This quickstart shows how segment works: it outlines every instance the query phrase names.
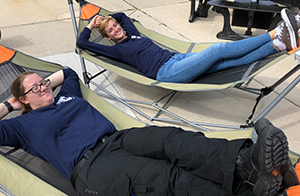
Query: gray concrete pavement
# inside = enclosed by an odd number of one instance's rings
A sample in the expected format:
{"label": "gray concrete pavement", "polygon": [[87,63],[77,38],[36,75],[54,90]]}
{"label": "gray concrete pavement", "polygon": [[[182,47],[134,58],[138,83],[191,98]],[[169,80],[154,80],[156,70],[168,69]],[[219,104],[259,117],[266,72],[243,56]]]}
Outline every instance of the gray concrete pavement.
{"label": "gray concrete pavement", "polygon": [[[81,68],[78,56],[74,53],[75,43],[75,38],[67,0],[46,1],[42,0],[1,0],[0,15],[0,27],[2,34],[1,44],[33,56],[59,63],[74,68],[81,77]],[[121,11],[138,20],[146,27],[170,37],[185,41],[198,42],[216,42],[225,41],[216,38],[216,34],[222,29],[223,19],[221,15],[209,10],[208,18],[198,18],[192,23],[188,22],[190,11],[190,0],[142,0],[91,0],[91,2],[112,11]],[[246,119],[249,115],[255,102],[256,96],[251,94],[234,89],[225,89],[227,90],[200,92],[178,92],[168,109],[173,112],[194,121],[223,124],[236,125],[244,124]],[[297,87],[266,116],[275,125],[286,132],[292,150],[300,153],[300,148],[298,141],[300,137],[299,126],[300,115],[299,84]],[[125,98],[136,98],[144,101],[155,100],[168,91],[164,89],[141,85],[118,76],[112,73],[107,73],[101,78],[100,84]],[[250,87],[259,87],[268,86],[298,63],[292,55],[259,75],[250,83]],[[269,105],[272,99],[292,81],[289,79],[267,97],[263,99],[258,107],[257,115],[264,108]],[[147,123],[163,125],[166,123],[156,122],[151,122],[120,104],[111,102],[115,105],[131,115]],[[152,108],[142,108],[145,112],[151,115],[156,113]],[[235,32],[243,33],[246,29],[234,27]],[[258,35],[266,31],[253,29],[253,34]],[[78,17],[78,5],[74,0],[74,8]],[[98,69],[89,62],[88,66],[92,69]],[[193,128],[182,126],[191,130]]]}

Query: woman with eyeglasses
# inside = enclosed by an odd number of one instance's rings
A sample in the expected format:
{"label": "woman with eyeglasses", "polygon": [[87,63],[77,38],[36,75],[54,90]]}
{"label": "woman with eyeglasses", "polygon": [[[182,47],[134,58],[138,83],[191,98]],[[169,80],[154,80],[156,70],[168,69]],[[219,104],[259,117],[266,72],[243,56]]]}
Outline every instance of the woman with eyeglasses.
{"label": "woman with eyeglasses", "polygon": [[[8,107],[9,112],[16,110],[22,110],[22,114],[25,114],[34,109],[41,107],[48,106],[45,103],[51,104],[53,101],[53,93],[50,86],[50,79],[43,80],[36,72],[26,72],[18,76],[18,77],[14,82],[12,86],[12,92],[14,96],[9,102],[7,101],[3,103]],[[0,119],[6,114],[0,111]],[[39,97],[43,97],[43,100],[38,98]],[[29,89],[26,92],[25,89]],[[45,101],[47,97],[48,101]],[[29,94],[29,96],[25,95]],[[34,81],[34,83],[31,82]]]}
{"label": "woman with eyeglasses", "polygon": [[[39,76],[33,72],[28,72],[18,77],[21,79],[16,80],[14,84],[15,85],[20,86],[19,82],[23,80],[23,85],[26,85],[32,79],[33,79],[37,81],[33,84],[29,86],[32,87],[24,93],[23,94],[19,94],[20,91],[15,87],[11,88],[15,91],[13,92],[16,96],[14,97],[19,98],[24,108],[22,113],[24,114],[32,110],[36,109],[40,107],[46,106],[48,106],[43,104],[53,103],[53,94],[51,90],[50,83],[51,85],[50,79],[43,80],[43,78],[41,81]],[[37,99],[37,96],[30,96],[30,92],[33,95],[41,94],[41,97],[43,97],[43,100],[41,100]],[[29,76],[26,79],[25,76]],[[44,89],[41,91],[42,87]],[[29,96],[25,95],[29,94]],[[32,104],[28,103],[32,102]],[[24,81],[23,79],[24,76]]]}
{"label": "woman with eyeglasses", "polygon": [[[13,110],[23,110],[23,115],[13,118],[0,121],[0,145],[12,146],[23,149],[27,152],[48,162],[62,174],[65,178],[69,179],[79,195],[157,195],[206,195],[232,195],[238,191],[243,183],[249,184],[248,193],[261,196],[268,195],[275,195],[283,183],[287,186],[295,185],[299,183],[292,164],[288,158],[288,146],[287,139],[283,132],[275,127],[265,119],[259,121],[256,128],[259,133],[258,142],[253,145],[251,139],[244,139],[229,141],[222,139],[206,138],[204,134],[187,131],[173,127],[161,127],[153,126],[116,131],[114,125],[86,101],[82,97],[78,75],[71,69],[63,69],[44,79],[34,72],[26,72],[17,77],[12,86],[12,92],[14,97],[5,102],[0,104],[0,120]],[[54,98],[52,89],[62,85],[58,94]]]}

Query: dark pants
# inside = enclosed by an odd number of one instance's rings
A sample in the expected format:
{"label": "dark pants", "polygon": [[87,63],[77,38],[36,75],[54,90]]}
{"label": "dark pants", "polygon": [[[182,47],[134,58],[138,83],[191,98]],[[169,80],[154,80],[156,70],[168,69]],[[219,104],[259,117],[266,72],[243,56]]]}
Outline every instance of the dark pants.
{"label": "dark pants", "polygon": [[239,140],[229,141],[222,139],[208,139],[201,133],[195,133],[172,127],[159,127],[153,126],[142,128],[134,128],[117,132],[110,136],[106,142],[97,145],[94,153],[83,166],[75,183],[76,190],[83,195],[92,195],[96,193],[107,196],[146,195],[160,196],[173,195],[185,196],[200,195],[211,196],[220,195],[231,195],[232,190],[235,188],[233,183],[236,157],[245,140]]}

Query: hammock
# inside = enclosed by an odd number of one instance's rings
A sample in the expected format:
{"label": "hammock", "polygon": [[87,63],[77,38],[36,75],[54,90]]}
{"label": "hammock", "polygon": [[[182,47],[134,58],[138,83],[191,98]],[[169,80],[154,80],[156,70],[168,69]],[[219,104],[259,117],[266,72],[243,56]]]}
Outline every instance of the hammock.
{"label": "hammock", "polygon": [[[98,55],[86,50],[83,50],[77,47],[76,50],[80,57],[85,84],[88,86],[92,84],[101,90],[123,103],[149,120],[152,121],[156,120],[161,121],[171,121],[168,119],[158,118],[161,112],[166,113],[174,118],[171,122],[186,123],[199,129],[209,131],[208,127],[213,127],[234,128],[234,126],[218,125],[210,124],[206,123],[192,122],[169,111],[166,108],[177,91],[205,91],[226,89],[235,87],[250,92],[255,93],[259,95],[257,102],[264,96],[270,93],[280,84],[299,69],[300,66],[296,66],[295,69],[290,72],[269,88],[262,89],[246,88],[251,79],[255,76],[286,57],[292,53],[282,52],[268,57],[253,63],[246,65],[228,69],[214,73],[201,75],[190,83],[170,83],[157,81],[146,77],[133,67],[124,63]],[[124,99],[108,91],[104,88],[92,80],[108,70],[122,77],[144,85],[155,86],[170,90],[170,93],[158,100],[153,102],[143,102],[135,100]],[[183,53],[192,52],[200,52],[214,43],[193,43],[185,42],[168,37],[155,32],[144,27],[137,21],[132,19],[133,23],[139,31],[141,35],[149,38],[160,47],[175,52]],[[80,14],[77,29],[77,24],[73,6],[72,0],[69,0],[69,5],[74,27],[75,35],[78,38],[80,34],[94,16],[98,14],[104,16],[114,13],[84,0],[76,0],[80,6]],[[105,45],[111,45],[116,43],[105,39],[96,28],[92,30],[91,36],[89,41]],[[157,114],[153,117],[149,116],[131,104],[130,102],[151,106],[158,110]],[[92,62],[104,70],[92,75],[87,69],[85,65],[85,59]],[[251,114],[247,120],[247,126],[252,123],[251,119],[256,108],[256,104]],[[165,100],[163,107],[157,104]],[[263,114],[264,115],[271,110],[268,108]],[[236,129],[241,128],[237,125]],[[279,101],[275,101],[276,105]]]}
{"label": "hammock", "polygon": [[[0,146],[0,192],[10,195],[30,196],[51,195],[59,196],[68,195],[73,196],[77,195],[70,182],[55,170],[51,165],[44,161],[27,153],[20,149],[15,149],[5,146]],[[36,71],[44,77],[48,76],[54,72],[63,68],[61,65],[41,60],[1,45],[0,46],[0,72],[1,76],[0,91],[0,98],[1,102],[7,100],[12,96],[9,91],[12,81],[21,73],[27,71]],[[113,123],[118,130],[134,127],[143,127],[148,125],[135,119],[111,105],[88,88],[81,82],[81,89],[84,100],[85,99]],[[213,131],[215,132],[203,132],[207,137],[232,139],[250,138],[255,128],[248,128],[243,130]],[[300,156],[300,155],[290,152],[290,157],[294,164]],[[11,118],[20,114],[19,112],[14,111],[5,118]],[[244,195],[242,193],[238,195]]]}
{"label": "hammock", "polygon": [[[49,164],[42,160],[27,153],[20,149],[16,149],[9,147],[0,146],[0,190],[13,193],[15,195],[36,195],[38,196],[47,194],[50,195],[76,195],[76,194],[70,182],[59,173]],[[4,46],[0,45],[0,100],[3,102],[11,97],[10,86],[16,77],[23,72],[28,71],[37,71],[42,77],[46,77],[63,68],[61,65],[41,60],[27,55]],[[98,96],[90,90],[81,82],[82,92],[83,98],[100,111],[107,118],[112,122],[118,130],[126,129],[132,127],[142,127],[147,125],[139,121],[122,112]],[[20,114],[20,112],[13,112],[6,116],[6,118],[10,118]]]}

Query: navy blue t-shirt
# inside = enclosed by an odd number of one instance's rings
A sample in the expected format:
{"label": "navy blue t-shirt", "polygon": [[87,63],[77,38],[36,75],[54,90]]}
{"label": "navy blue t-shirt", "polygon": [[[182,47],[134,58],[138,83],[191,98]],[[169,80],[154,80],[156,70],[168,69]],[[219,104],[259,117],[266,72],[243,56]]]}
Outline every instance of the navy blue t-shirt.
{"label": "navy blue t-shirt", "polygon": [[86,151],[94,146],[105,134],[112,134],[115,130],[115,126],[98,111],[90,105],[87,101],[82,98],[77,74],[71,69],[64,69],[64,82],[59,93],[55,98],[55,102],[50,106],[34,110],[26,114],[10,119],[0,121],[0,145],[11,146],[21,148],[27,152],[48,162],[53,166],[64,176],[68,179],[74,167]]}
{"label": "navy blue t-shirt", "polygon": [[126,32],[127,38],[121,42],[116,44],[117,45],[109,46],[102,45],[95,43],[89,42],[91,31],[90,29],[86,28],[82,31],[77,42],[77,46],[83,49],[86,49],[95,53],[101,55],[123,62],[134,67],[146,76],[150,78],[155,79],[158,72],[162,65],[169,60],[171,56],[175,54],[175,53],[163,49],[153,43],[151,39],[139,36],[140,34],[129,18],[123,13],[117,13],[112,15]]}

